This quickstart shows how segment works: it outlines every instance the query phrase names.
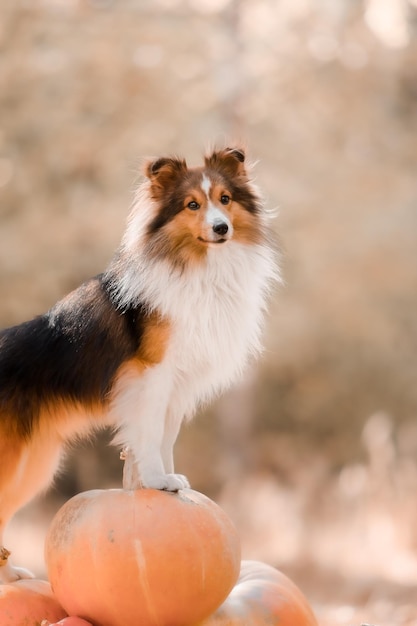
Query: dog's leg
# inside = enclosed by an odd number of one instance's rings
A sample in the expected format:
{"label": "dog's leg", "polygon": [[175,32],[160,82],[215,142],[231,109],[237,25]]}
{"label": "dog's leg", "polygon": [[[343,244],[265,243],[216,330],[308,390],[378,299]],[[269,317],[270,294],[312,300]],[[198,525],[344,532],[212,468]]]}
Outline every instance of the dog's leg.
{"label": "dog's leg", "polygon": [[172,410],[168,409],[165,420],[165,425],[162,443],[162,458],[165,470],[168,473],[174,473],[174,459],[173,452],[175,443],[179,433],[182,421],[182,415],[175,414]]}
{"label": "dog's leg", "polygon": [[59,445],[57,441],[53,442],[38,436],[29,443],[9,439],[1,433],[2,441],[0,457],[0,583],[7,583],[23,578],[30,578],[34,575],[25,569],[12,566],[9,559],[10,552],[4,545],[3,540],[4,530],[15,512],[28,502],[40,491],[48,486],[58,465],[59,453]]}
{"label": "dog's leg", "polygon": [[[113,407],[115,419],[119,425],[119,431],[115,438],[115,443],[129,446],[133,453],[137,464],[140,482],[143,487],[174,491],[188,486],[188,480],[183,476],[166,470],[163,458],[163,445],[165,429],[165,421],[172,389],[172,381],[169,366],[163,362],[147,369],[139,376],[135,377],[130,376],[120,381]],[[171,463],[168,469],[172,469]]]}
{"label": "dog's leg", "polygon": [[6,437],[1,433],[3,441],[1,448],[0,477],[0,583],[8,583],[23,578],[30,578],[34,576],[27,570],[17,568],[12,566],[9,560],[10,552],[4,545],[4,531],[9,521],[20,505],[20,498],[19,489],[21,469],[25,462],[26,448],[21,442],[14,439],[8,441]]}
{"label": "dog's leg", "polygon": [[[28,570],[24,568],[12,566],[9,560],[10,552],[8,549],[1,545],[0,550],[0,584],[6,584],[17,580],[24,579],[29,579],[34,577],[33,573]],[[2,533],[0,530],[0,534],[2,537]]]}

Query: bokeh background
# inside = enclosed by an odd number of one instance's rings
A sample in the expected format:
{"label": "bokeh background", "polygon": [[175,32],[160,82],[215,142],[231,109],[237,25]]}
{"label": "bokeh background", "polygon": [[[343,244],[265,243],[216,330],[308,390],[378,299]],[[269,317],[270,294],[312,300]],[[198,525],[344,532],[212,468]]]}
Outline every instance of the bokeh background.
{"label": "bokeh background", "polygon": [[[207,146],[228,141],[244,142],[255,165],[254,175],[268,206],[278,211],[274,226],[280,243],[285,284],[274,292],[265,332],[265,352],[259,363],[250,368],[244,381],[184,429],[177,445],[177,469],[187,474],[195,488],[208,494],[225,508],[239,528],[245,557],[266,560],[293,577],[310,599],[322,624],[349,626],[365,622],[389,626],[417,625],[417,88],[417,0],[7,0],[1,0],[0,15],[0,327],[15,324],[46,310],[62,295],[105,267],[120,239],[144,156],[177,153],[196,165]],[[120,485],[121,468],[117,450],[107,447],[108,433],[73,448],[53,489],[17,515],[7,534],[15,560],[44,576],[43,539],[49,520],[60,504],[79,490]]]}

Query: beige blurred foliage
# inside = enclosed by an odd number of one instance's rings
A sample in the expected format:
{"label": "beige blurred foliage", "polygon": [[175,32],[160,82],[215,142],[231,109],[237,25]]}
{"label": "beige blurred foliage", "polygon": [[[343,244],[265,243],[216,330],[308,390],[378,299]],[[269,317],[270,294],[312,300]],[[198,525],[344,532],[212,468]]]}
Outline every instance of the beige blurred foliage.
{"label": "beige blurred foliage", "polygon": [[[230,139],[246,143],[268,206],[277,210],[275,225],[281,248],[285,285],[274,293],[265,336],[265,354],[241,385],[199,416],[181,435],[177,451],[177,467],[189,475],[194,487],[216,498],[236,521],[242,537],[244,554],[282,567],[309,593],[323,624],[358,625],[361,620],[387,626],[416,624],[417,535],[417,145],[417,0],[2,0],[0,10],[0,324],[6,327],[43,311],[82,280],[102,270],[119,242],[143,157],[171,153],[185,154],[191,163],[196,163],[207,146]],[[42,574],[42,540],[46,523],[62,499],[80,489],[119,484],[118,453],[101,444],[79,447],[68,461],[66,473],[48,499],[39,500],[19,515],[8,533],[15,557]]]}

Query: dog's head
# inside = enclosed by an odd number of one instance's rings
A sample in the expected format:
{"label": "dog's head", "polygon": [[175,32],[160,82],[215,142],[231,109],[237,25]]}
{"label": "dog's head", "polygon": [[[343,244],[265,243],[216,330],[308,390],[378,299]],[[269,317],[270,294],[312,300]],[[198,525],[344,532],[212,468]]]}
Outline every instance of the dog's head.
{"label": "dog's head", "polygon": [[171,262],[183,265],[190,262],[203,261],[209,250],[221,248],[236,241],[249,245],[261,242],[263,235],[262,205],[259,197],[249,179],[244,151],[239,148],[228,148],[215,151],[206,156],[202,167],[189,168],[184,160],[176,157],[164,157],[146,162],[145,173],[148,179],[148,192],[156,210],[147,228],[147,236],[150,247],[156,254],[168,257]]}

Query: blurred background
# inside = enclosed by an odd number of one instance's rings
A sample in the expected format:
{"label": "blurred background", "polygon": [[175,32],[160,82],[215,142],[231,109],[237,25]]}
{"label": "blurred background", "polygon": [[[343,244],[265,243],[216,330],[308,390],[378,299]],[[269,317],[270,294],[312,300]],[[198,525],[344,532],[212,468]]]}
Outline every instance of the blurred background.
{"label": "blurred background", "polygon": [[[389,626],[417,624],[417,174],[417,0],[25,0],[1,0],[0,13],[0,327],[16,324],[45,310],[83,280],[103,270],[118,245],[144,157],[172,153],[185,155],[190,164],[198,164],[207,146],[243,141],[256,164],[254,175],[269,207],[277,210],[275,228],[280,245],[285,286],[276,289],[267,319],[264,356],[248,373],[244,381],[183,430],[176,448],[177,470],[188,475],[193,486],[219,502],[238,526],[245,557],[266,560],[290,575],[309,597],[322,624],[349,626],[365,622]],[[96,440],[73,448],[54,488],[19,513],[8,530],[8,544],[16,561],[44,576],[43,538],[51,517],[64,500],[80,490],[120,485],[121,473],[118,451],[105,445],[110,436],[106,432]]]}

